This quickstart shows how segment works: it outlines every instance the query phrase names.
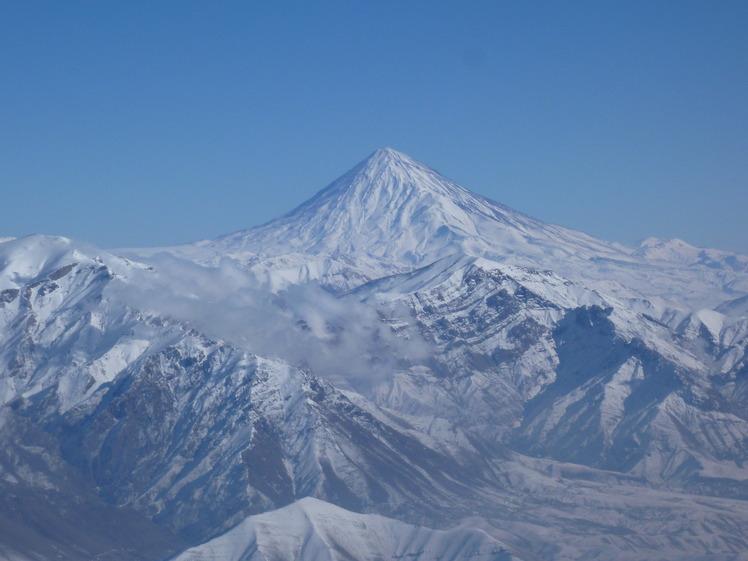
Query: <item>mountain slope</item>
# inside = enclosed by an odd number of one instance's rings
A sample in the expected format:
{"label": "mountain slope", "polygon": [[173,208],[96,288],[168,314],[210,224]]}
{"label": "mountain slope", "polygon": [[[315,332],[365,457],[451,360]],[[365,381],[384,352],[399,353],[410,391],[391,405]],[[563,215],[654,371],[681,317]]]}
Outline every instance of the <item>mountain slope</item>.
{"label": "mountain slope", "polygon": [[279,510],[250,517],[226,533],[202,545],[190,549],[176,557],[173,561],[265,561],[287,559],[313,559],[317,561],[363,561],[395,559],[411,559],[415,561],[456,561],[466,559],[477,561],[510,561],[515,558],[498,542],[479,530],[463,530],[441,531],[413,526],[377,515],[358,514],[315,499],[305,498]]}
{"label": "mountain slope", "polygon": [[569,257],[572,246],[576,257],[586,250],[588,255],[625,256],[623,249],[578,232],[546,224],[472,193],[419,162],[389,148],[382,148],[301,206],[283,217],[255,229],[222,237],[207,245],[232,255],[234,248],[265,256],[281,255],[294,252],[309,254],[348,254],[411,266],[423,265],[452,253],[485,254],[501,258],[500,252],[519,253],[521,258],[531,259],[537,255],[555,252]]}
{"label": "mountain slope", "polygon": [[[0,382],[7,407],[46,436],[44,449],[97,490],[104,502],[132,508],[189,540],[203,540],[249,514],[283,506],[297,498],[315,496],[351,508],[406,513],[418,519],[456,518],[470,511],[469,503],[493,478],[485,453],[466,442],[460,449],[461,455],[447,453],[408,431],[409,423],[393,414],[372,414],[376,407],[363,408],[309,370],[256,355],[201,334],[186,322],[132,306],[153,300],[140,298],[133,280],[141,283],[160,272],[106,256],[88,256],[70,240],[26,239],[55,265],[17,283],[13,296],[0,303]],[[54,260],[61,251],[72,263]],[[14,444],[11,428],[4,435]]]}
{"label": "mountain slope", "polygon": [[[437,557],[442,550],[456,560],[485,555],[484,544],[504,543],[518,559],[736,559],[747,551],[745,505],[748,450],[748,279],[741,256],[692,248],[676,241],[649,240],[636,251],[535,220],[470,192],[402,154],[383,148],[295,211],[260,227],[179,248],[130,251],[131,261],[63,238],[32,236],[0,242],[0,443],[0,485],[19,534],[39,522],[52,525],[42,544],[0,532],[2,554],[34,560],[52,549],[68,560],[111,547],[111,557],[153,559],[180,547],[172,532],[196,547],[190,554],[220,550],[241,559],[294,555],[340,558],[353,546],[357,554]],[[91,540],[84,532],[66,531],[65,512],[107,513],[124,527]],[[295,520],[294,539],[281,532],[279,520]],[[145,539],[133,550],[122,543],[135,532]],[[43,513],[41,496],[55,497]],[[14,496],[28,505],[13,511]]]}
{"label": "mountain slope", "polygon": [[497,262],[543,270],[551,270],[567,278],[581,281],[622,298],[652,297],[660,314],[671,308],[716,307],[725,301],[748,293],[748,256],[692,248],[685,253],[702,252],[704,258],[666,258],[659,245],[676,246],[678,241],[658,243],[650,239],[638,251],[559,226],[547,224],[471,192],[432,169],[390,148],[382,148],[291,212],[260,226],[191,245],[153,250],[130,250],[130,254],[146,259],[161,251],[214,266],[227,257],[241,262],[276,289],[317,279],[336,291],[347,290],[374,279],[415,269],[455,253],[485,257]]}
{"label": "mountain slope", "polygon": [[109,504],[102,500],[94,486],[63,460],[58,445],[32,420],[23,418],[8,408],[0,408],[0,558],[9,561],[46,561],[50,559],[63,559],[71,561],[141,561],[145,559],[159,559],[173,551],[183,548],[187,545],[166,529],[157,525],[132,509]]}
{"label": "mountain slope", "polygon": [[[448,258],[414,272],[375,281],[343,297],[343,301],[358,299],[377,309],[380,317],[407,334],[415,328],[431,346],[429,361],[402,363],[391,378],[370,389],[359,385],[359,390],[378,403],[404,413],[436,416],[530,454],[638,475],[651,482],[667,481],[701,487],[726,485],[741,496],[747,495],[748,419],[740,397],[728,394],[729,379],[740,379],[740,351],[748,341],[744,335],[723,344],[702,324],[688,338],[619,301],[552,274],[496,264],[481,258]],[[412,322],[413,328],[405,331],[403,323]],[[720,357],[733,355],[736,363]]]}

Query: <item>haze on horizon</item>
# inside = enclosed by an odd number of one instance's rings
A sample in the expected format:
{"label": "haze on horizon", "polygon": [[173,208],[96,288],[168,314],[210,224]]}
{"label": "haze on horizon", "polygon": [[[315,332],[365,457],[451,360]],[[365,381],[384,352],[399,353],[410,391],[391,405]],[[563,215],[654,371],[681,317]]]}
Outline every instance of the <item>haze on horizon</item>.
{"label": "haze on horizon", "polygon": [[620,5],[585,2],[564,5],[541,2],[516,4],[408,2],[247,5],[193,2],[140,4],[39,2],[4,4],[0,9],[0,71],[6,79],[0,93],[0,194],[0,237],[38,233],[73,237],[104,247],[166,246],[212,237],[265,222],[294,208],[380,146],[391,146],[436,169],[467,188],[537,218],[629,245],[646,236],[681,238],[692,244],[748,253],[744,209],[748,207],[748,36],[748,4],[740,2],[631,2]]}

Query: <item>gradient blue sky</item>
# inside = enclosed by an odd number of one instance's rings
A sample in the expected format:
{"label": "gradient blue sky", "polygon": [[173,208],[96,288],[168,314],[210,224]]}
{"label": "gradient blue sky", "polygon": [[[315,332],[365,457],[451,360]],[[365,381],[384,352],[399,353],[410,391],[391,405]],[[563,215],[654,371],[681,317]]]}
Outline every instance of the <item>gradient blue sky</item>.
{"label": "gradient blue sky", "polygon": [[259,224],[295,207],[380,146],[391,146],[431,166],[468,188],[541,219],[629,245],[646,236],[679,237],[693,244],[748,252],[748,2],[741,0],[614,2],[226,2],[18,1],[0,3],[0,237],[39,233],[69,236],[109,248],[177,244],[211,237]]}

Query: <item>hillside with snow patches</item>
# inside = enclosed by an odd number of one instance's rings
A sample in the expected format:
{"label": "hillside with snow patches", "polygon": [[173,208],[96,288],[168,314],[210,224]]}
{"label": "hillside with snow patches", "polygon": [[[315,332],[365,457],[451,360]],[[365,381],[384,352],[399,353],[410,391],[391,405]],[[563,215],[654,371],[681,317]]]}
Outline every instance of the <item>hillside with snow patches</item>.
{"label": "hillside with snow patches", "polygon": [[252,229],[178,247],[105,251],[64,238],[34,235],[0,242],[0,556],[15,561],[66,559],[211,561],[389,559],[639,560],[644,559],[737,560],[748,552],[748,256],[651,238],[632,249],[534,219],[473,193],[404,154],[382,148],[289,214]]}

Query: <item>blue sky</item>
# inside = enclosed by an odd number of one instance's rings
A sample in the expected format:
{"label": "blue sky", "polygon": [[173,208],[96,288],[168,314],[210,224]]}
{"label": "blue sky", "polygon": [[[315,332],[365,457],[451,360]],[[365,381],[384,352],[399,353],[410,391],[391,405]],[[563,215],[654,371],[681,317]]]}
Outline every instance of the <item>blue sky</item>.
{"label": "blue sky", "polygon": [[211,237],[259,224],[295,207],[380,146],[390,146],[428,164],[468,188],[538,218],[631,245],[644,236],[679,237],[693,244],[748,252],[748,1],[508,2],[210,2],[18,1],[0,3],[0,237],[38,233],[68,236],[110,248],[177,244]]}

